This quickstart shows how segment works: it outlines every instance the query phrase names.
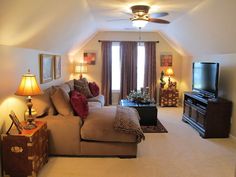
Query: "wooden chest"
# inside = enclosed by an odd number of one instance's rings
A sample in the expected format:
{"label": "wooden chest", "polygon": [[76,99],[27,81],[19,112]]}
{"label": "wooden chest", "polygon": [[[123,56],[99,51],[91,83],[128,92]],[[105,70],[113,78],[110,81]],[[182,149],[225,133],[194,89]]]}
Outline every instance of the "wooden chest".
{"label": "wooden chest", "polygon": [[48,160],[48,139],[47,126],[46,122],[36,121],[37,128],[30,130],[23,130],[22,134],[14,134],[8,135],[4,134],[1,136],[2,146],[2,158],[3,172],[3,176],[8,177],[19,177],[36,176],[40,169]]}
{"label": "wooden chest", "polygon": [[159,105],[163,107],[167,106],[172,107],[172,106],[176,107],[178,105],[179,93],[177,89],[166,89],[160,88],[159,104]]}

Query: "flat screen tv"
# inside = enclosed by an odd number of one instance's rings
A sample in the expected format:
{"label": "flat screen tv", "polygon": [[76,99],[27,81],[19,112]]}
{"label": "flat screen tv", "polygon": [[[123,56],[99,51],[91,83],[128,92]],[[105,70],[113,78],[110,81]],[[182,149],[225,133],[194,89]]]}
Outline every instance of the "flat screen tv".
{"label": "flat screen tv", "polygon": [[218,96],[218,86],[219,68],[219,63],[198,62],[195,62],[194,64],[193,62],[192,74],[193,78],[192,79],[192,90],[195,91],[201,96],[208,98],[214,98]]}

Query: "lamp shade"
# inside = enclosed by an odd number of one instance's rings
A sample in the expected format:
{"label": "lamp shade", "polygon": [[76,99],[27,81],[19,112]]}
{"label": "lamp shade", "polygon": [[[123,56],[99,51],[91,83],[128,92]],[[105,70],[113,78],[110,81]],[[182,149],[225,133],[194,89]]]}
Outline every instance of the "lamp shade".
{"label": "lamp shade", "polygon": [[174,74],[174,72],[172,68],[168,68],[166,71],[165,75],[169,76],[173,76]]}
{"label": "lamp shade", "polygon": [[78,63],[80,64],[76,64],[75,69],[75,73],[81,73],[79,74],[86,73],[87,73],[87,64],[85,63]]}
{"label": "lamp shade", "polygon": [[29,70],[28,73],[22,76],[22,78],[19,86],[15,94],[21,96],[33,96],[38,95],[43,93],[38,84],[36,79],[35,75],[31,74]]}

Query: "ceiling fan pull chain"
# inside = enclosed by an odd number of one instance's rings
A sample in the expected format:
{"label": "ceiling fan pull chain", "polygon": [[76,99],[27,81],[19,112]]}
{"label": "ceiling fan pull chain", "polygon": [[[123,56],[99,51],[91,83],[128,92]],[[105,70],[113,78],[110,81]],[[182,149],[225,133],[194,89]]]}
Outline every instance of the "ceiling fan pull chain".
{"label": "ceiling fan pull chain", "polygon": [[141,27],[139,27],[139,41],[141,41]]}

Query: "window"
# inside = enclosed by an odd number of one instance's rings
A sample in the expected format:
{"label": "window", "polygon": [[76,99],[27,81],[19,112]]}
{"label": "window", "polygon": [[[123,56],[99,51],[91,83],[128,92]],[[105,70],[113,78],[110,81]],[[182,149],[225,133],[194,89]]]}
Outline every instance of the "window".
{"label": "window", "polygon": [[138,43],[138,53],[137,57],[138,55],[137,60],[137,90],[140,90],[141,87],[144,87],[144,75],[145,59],[145,48],[144,43]]}
{"label": "window", "polygon": [[[120,53],[120,46],[118,42],[114,42],[112,45],[112,91],[119,91],[120,89],[120,79],[121,72]],[[144,75],[145,57],[145,50],[144,43],[138,43],[137,50],[138,48],[137,59],[137,89],[140,90],[140,88],[144,86]]]}
{"label": "window", "polygon": [[113,43],[112,46],[112,91],[119,91],[120,89],[120,74],[121,76],[120,71],[121,69],[120,64],[121,66],[120,61],[120,48],[119,43]]}

